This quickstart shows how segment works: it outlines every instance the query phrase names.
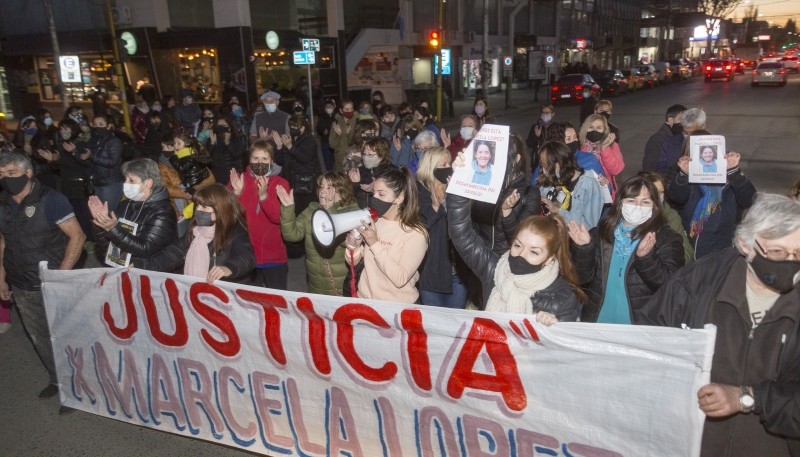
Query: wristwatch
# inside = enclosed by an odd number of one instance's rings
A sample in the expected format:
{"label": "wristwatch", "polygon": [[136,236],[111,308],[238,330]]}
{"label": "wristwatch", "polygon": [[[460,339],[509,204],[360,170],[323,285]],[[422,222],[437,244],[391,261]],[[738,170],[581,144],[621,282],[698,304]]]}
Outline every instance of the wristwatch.
{"label": "wristwatch", "polygon": [[745,386],[741,386],[741,393],[739,397],[739,401],[742,413],[748,414],[752,412],[754,408],[755,402],[752,392],[750,387]]}

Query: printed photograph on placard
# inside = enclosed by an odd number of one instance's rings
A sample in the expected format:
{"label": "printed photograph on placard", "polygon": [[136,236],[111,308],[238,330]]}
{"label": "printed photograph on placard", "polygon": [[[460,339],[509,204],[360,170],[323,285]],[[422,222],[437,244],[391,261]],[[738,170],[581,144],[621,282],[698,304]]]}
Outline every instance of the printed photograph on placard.
{"label": "printed photograph on placard", "polygon": [[714,184],[725,184],[727,175],[727,163],[725,157],[726,152],[725,145],[725,137],[720,135],[701,135],[690,137],[689,151],[691,160],[689,164],[689,183]]}
{"label": "printed photograph on placard", "polygon": [[[112,267],[124,268],[129,266],[132,257],[131,253],[123,251],[118,247],[112,243],[109,243],[107,253],[105,259],[105,264]],[[130,221],[124,218],[120,218],[118,221],[118,227],[135,235],[138,229],[138,223]]]}
{"label": "printed photograph on placard", "polygon": [[463,160],[455,160],[453,168],[453,174],[446,192],[480,201],[496,203],[502,187],[502,183],[506,168],[509,143],[509,126],[485,124],[477,134],[475,138],[465,150],[463,156]]}

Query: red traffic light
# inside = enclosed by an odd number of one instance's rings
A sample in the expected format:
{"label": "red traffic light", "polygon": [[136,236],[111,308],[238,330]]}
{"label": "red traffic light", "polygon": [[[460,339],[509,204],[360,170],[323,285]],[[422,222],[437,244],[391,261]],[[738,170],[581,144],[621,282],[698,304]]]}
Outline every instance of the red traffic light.
{"label": "red traffic light", "polygon": [[441,34],[439,30],[431,30],[429,33],[429,46],[436,48],[438,48],[440,44],[440,42]]}

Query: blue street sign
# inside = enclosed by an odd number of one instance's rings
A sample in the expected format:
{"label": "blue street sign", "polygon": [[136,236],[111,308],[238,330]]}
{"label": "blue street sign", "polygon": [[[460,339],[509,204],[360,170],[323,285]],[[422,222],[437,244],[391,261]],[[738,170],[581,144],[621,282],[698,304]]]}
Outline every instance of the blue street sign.
{"label": "blue street sign", "polygon": [[308,65],[315,64],[315,51],[294,51],[293,56],[294,64],[299,65]]}
{"label": "blue street sign", "polygon": [[320,52],[320,39],[301,39],[303,51],[311,51]]}

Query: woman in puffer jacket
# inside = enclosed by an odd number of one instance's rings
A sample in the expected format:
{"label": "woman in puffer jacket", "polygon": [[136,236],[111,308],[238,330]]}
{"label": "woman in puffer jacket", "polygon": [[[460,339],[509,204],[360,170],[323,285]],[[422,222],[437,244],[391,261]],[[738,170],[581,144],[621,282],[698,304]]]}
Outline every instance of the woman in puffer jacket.
{"label": "woman in puffer jacket", "polygon": [[668,226],[661,207],[656,187],[649,181],[636,175],[624,182],[611,209],[597,227],[588,231],[585,226],[574,221],[569,223],[569,235],[573,242],[572,255],[580,281],[588,290],[589,302],[584,308],[580,319],[585,322],[636,324],[640,319],[639,309],[674,273],[684,265],[684,255],[681,237]]}
{"label": "woman in puffer jacket", "polygon": [[569,244],[565,222],[559,216],[531,216],[520,222],[509,251],[501,256],[494,252],[473,228],[470,218],[470,199],[448,193],[447,198],[449,233],[457,252],[482,282],[484,295],[488,295],[486,311],[526,314],[535,314],[537,321],[546,325],[561,321],[576,321],[581,313],[581,302],[585,296],[577,285],[577,279],[569,254]]}
{"label": "woman in puffer jacket", "polygon": [[290,242],[304,241],[305,248],[308,291],[312,293],[331,295],[342,295],[343,283],[348,271],[344,258],[344,237],[339,241],[326,248],[316,243],[313,237],[312,218],[315,211],[321,209],[333,214],[343,213],[358,210],[353,193],[350,179],[341,172],[327,172],[317,178],[317,195],[319,203],[313,202],[296,217],[295,212],[293,191],[288,192],[282,187],[277,187],[277,195],[282,205],[280,217],[281,221],[281,233],[285,241]]}
{"label": "woman in puffer jacket", "polygon": [[232,282],[246,283],[255,265],[255,256],[247,229],[243,208],[234,194],[223,185],[215,183],[196,192],[193,198],[196,208],[194,217],[185,236],[170,245],[151,260],[151,269],[159,271],[170,272],[180,271],[185,275],[200,278],[210,283],[220,279]]}
{"label": "woman in puffer jacket", "polygon": [[493,250],[500,256],[508,251],[520,222],[528,217],[541,214],[541,196],[539,188],[534,185],[529,185],[529,178],[526,173],[527,167],[525,156],[525,145],[521,137],[517,134],[512,134],[509,139],[509,151],[508,170],[503,185],[504,189],[497,202],[501,202],[496,209],[498,213],[495,222]]}

